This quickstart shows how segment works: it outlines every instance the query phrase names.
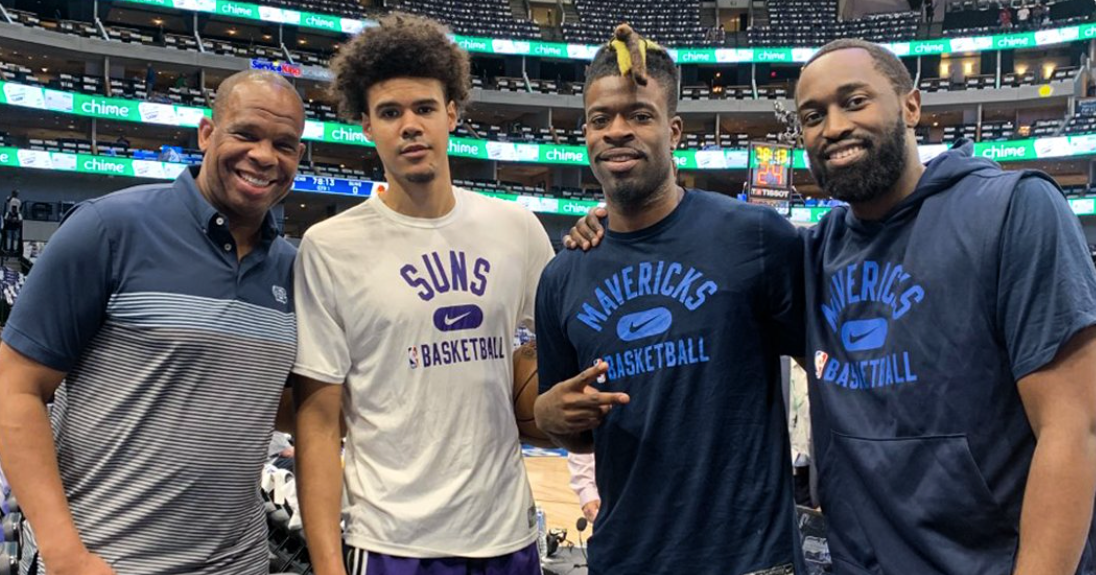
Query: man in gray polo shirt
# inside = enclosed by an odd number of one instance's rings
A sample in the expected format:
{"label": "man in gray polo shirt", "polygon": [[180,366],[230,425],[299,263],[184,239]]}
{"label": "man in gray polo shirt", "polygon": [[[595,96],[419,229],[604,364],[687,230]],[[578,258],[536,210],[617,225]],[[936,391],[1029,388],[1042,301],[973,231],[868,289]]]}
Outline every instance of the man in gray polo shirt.
{"label": "man in gray polo shirt", "polygon": [[[0,454],[8,477],[36,536],[42,567],[51,575],[167,574],[256,575],[268,573],[265,521],[257,485],[287,375],[293,362],[296,336],[291,273],[295,249],[279,236],[269,209],[288,194],[303,150],[304,109],[299,95],[285,79],[269,73],[242,72],[223,82],[218,92],[212,119],[202,119],[198,142],[206,157],[200,169],[185,171],[174,183],[139,186],[83,203],[66,218],[36,265],[3,332],[0,348]],[[56,403],[48,420],[45,405],[51,397]]]}

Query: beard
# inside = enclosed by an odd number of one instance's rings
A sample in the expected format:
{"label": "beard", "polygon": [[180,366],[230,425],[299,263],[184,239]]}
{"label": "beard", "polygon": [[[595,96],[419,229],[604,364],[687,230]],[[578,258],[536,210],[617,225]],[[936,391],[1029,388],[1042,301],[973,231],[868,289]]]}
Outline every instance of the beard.
{"label": "beard", "polygon": [[870,201],[889,193],[894,187],[905,170],[907,162],[906,151],[906,129],[903,119],[899,118],[892,128],[879,139],[864,139],[863,143],[866,149],[865,157],[851,165],[831,170],[827,168],[823,159],[815,154],[810,154],[810,170],[816,181],[827,196],[849,203],[857,203]]}
{"label": "beard", "polygon": [[598,179],[602,183],[604,195],[624,213],[637,213],[659,199],[659,193],[666,179],[665,174],[673,168],[660,169],[654,164],[661,164],[658,158],[649,155],[645,161],[648,165],[645,170],[622,177],[609,173]]}
{"label": "beard", "polygon": [[436,172],[433,170],[422,172],[413,172],[406,175],[406,179],[409,183],[420,184],[425,184],[433,181],[436,177]]}

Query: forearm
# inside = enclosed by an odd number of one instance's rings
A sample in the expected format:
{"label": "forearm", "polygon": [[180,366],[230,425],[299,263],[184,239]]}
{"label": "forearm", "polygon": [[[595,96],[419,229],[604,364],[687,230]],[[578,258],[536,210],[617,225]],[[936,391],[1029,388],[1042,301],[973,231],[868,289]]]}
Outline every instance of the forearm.
{"label": "forearm", "polygon": [[340,458],[340,446],[339,423],[329,421],[315,426],[306,412],[298,415],[298,434],[296,438],[296,468],[298,497],[301,508],[304,529],[313,566],[317,575],[338,574],[343,573],[342,542],[340,527],[340,514],[342,487],[342,472]]}
{"label": "forearm", "polygon": [[34,527],[39,550],[44,560],[85,551],[67,502],[57,462],[56,449],[44,401],[35,395],[10,393],[0,398],[0,456],[7,478],[25,516]]}
{"label": "forearm", "polygon": [[1015,571],[1015,575],[1074,575],[1091,525],[1094,494],[1096,494],[1096,435],[1089,431],[1082,433],[1046,429],[1041,433],[1030,469],[1021,516],[1019,551]]}
{"label": "forearm", "polygon": [[567,435],[559,435],[545,432],[552,440],[556,445],[572,453],[592,453],[594,449],[593,434],[588,431],[580,433]]}
{"label": "forearm", "polygon": [[287,388],[283,393],[280,401],[275,423],[275,430],[284,433],[292,435],[295,433],[296,418],[294,400],[291,391]]}

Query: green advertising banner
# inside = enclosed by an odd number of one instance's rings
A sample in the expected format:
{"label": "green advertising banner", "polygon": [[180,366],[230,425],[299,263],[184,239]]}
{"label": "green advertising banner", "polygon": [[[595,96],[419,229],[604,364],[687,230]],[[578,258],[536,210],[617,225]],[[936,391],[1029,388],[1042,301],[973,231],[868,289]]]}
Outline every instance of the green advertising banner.
{"label": "green advertising banner", "polygon": [[[212,116],[210,109],[137,101],[60,91],[0,81],[0,104],[95,118],[193,128],[197,126],[202,117]],[[493,161],[580,166],[589,165],[585,147],[496,141],[451,137],[448,150],[451,156]],[[1096,155],[1096,134],[1080,135],[974,144],[974,154],[1001,162],[1026,161],[1041,159]],[[674,162],[680,170],[738,170],[747,168],[749,159],[747,149],[715,149],[711,150],[679,150],[674,153]],[[360,126],[310,120],[306,122],[303,139],[317,142],[368,147],[374,147],[365,137]],[[947,144],[923,145],[919,148],[922,161],[926,161],[948,149]],[[793,169],[806,169],[808,165],[804,150],[793,150]]]}
{"label": "green advertising banner", "polygon": [[[70,172],[86,174],[167,180],[174,180],[188,165],[182,164],[83,154],[30,150],[11,147],[0,147],[0,166],[8,167]],[[484,192],[483,194],[519,203],[536,212],[578,216],[585,215],[590,208],[600,204],[594,201],[570,200],[559,198],[548,198]],[[376,184],[366,181],[357,182],[358,186]],[[326,178],[334,185],[336,178]]]}
{"label": "green advertising banner", "polygon": [[187,165],[155,161],[135,160],[126,158],[57,152],[31,150],[8,147],[0,147],[0,166],[59,171],[115,176],[157,179],[175,179]]}
{"label": "green advertising banner", "polygon": [[1087,198],[1071,198],[1069,201],[1072,211],[1078,216],[1087,215],[1096,215],[1096,198],[1089,197]]}
{"label": "green advertising banner", "polygon": [[356,34],[366,27],[375,24],[371,21],[346,18],[332,15],[299,11],[244,2],[221,0],[117,0],[124,2],[214,14],[222,16],[262,21],[345,34]]}
{"label": "green advertising banner", "polygon": [[[825,214],[829,212],[831,208],[827,207],[792,207],[789,218],[793,223],[811,225],[818,223]],[[1068,201],[1073,213],[1079,216],[1083,216],[1096,215],[1096,197],[1086,197],[1082,198],[1069,198]]]}
{"label": "green advertising banner", "polygon": [[135,122],[151,123],[185,127],[196,127],[201,117],[212,115],[209,109],[128,100],[76,93],[65,92],[38,87],[0,81],[0,104],[18,106],[88,117]]}
{"label": "green advertising banner", "polygon": [[[884,44],[900,57],[958,54],[1040,47],[1070,42],[1084,41],[1096,38],[1096,23],[1054,29],[1007,34]],[[355,34],[375,22],[225,0],[117,0],[122,2],[209,13],[224,16],[297,26],[303,28],[349,34]],[[692,48],[670,49],[671,54],[679,64],[774,63],[805,63],[818,49],[813,47],[790,48]],[[476,37],[455,35],[453,40],[468,51],[475,53],[531,56],[562,59],[591,60],[600,46]]]}
{"label": "green advertising banner", "polygon": [[[188,166],[183,164],[84,154],[32,150],[9,147],[0,147],[0,167],[7,167],[68,172],[99,175],[166,180],[175,179]],[[526,196],[476,190],[482,194],[522,204],[534,212],[579,216],[585,215],[591,207],[604,204],[588,200],[571,200],[560,198]],[[794,223],[808,225],[816,224],[831,208],[825,207],[799,207],[792,207],[789,219]],[[1068,199],[1074,213],[1080,216],[1096,215],[1096,197]],[[370,187],[378,183],[367,181],[354,181],[355,188]],[[330,184],[329,188],[335,189],[338,178],[322,178]],[[315,180],[319,178],[301,175],[298,180]],[[316,192],[315,186],[303,191]]]}
{"label": "green advertising banner", "polygon": [[821,219],[832,208],[826,207],[796,207],[792,206],[789,218],[792,223],[812,225],[818,223]]}

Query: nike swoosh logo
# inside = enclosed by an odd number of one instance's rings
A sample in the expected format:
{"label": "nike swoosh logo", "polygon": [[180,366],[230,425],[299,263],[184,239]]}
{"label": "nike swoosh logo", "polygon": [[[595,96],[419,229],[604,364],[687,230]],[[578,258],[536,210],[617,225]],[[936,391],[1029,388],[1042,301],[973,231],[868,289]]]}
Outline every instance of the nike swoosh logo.
{"label": "nike swoosh logo", "polygon": [[451,319],[447,314],[443,319],[444,324],[448,327],[454,326],[453,325],[471,314],[471,312],[466,312],[462,314]]}
{"label": "nike swoosh logo", "polygon": [[873,334],[877,332],[879,328],[877,327],[859,334],[851,333],[849,335],[849,344],[854,345],[860,341]]}
{"label": "nike swoosh logo", "polygon": [[637,324],[630,324],[628,328],[629,333],[634,333],[640,330],[645,326],[658,319],[658,316],[653,316]]}

